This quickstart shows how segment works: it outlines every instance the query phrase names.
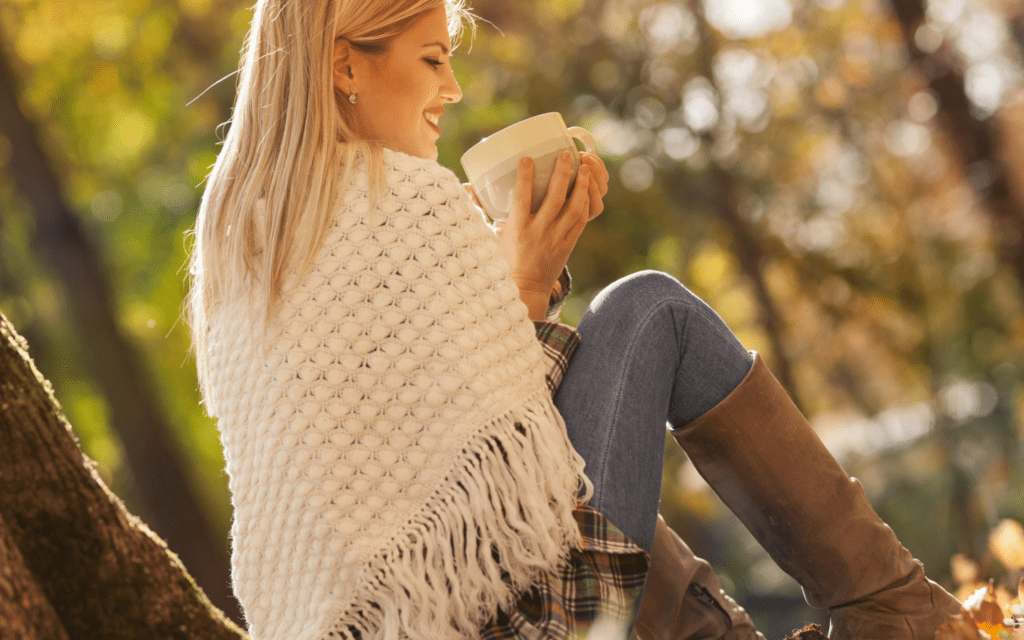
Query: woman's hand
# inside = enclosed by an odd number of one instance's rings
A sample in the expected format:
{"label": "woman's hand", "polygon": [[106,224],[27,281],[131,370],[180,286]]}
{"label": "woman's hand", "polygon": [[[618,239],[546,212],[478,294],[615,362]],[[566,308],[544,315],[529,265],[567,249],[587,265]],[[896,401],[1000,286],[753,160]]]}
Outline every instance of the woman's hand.
{"label": "woman's hand", "polygon": [[589,166],[591,175],[590,188],[590,211],[589,220],[593,219],[603,212],[603,197],[608,193],[609,173],[603,161],[598,155],[580,151],[581,166]]}
{"label": "woman's hand", "polygon": [[462,186],[467,192],[470,196],[476,206],[482,210],[485,209],[484,208],[471,184],[469,183],[463,183]]}
{"label": "woman's hand", "polygon": [[520,290],[520,296],[529,309],[531,319],[541,320],[545,317],[550,293],[587,222],[601,213],[603,206],[601,198],[607,191],[607,172],[599,158],[590,154],[582,154],[581,164],[572,193],[567,195],[571,174],[571,155],[565,151],[557,160],[547,193],[540,207],[535,213],[531,213],[534,166],[532,158],[523,158],[518,167],[510,215],[498,232],[498,238],[511,266],[511,277]]}

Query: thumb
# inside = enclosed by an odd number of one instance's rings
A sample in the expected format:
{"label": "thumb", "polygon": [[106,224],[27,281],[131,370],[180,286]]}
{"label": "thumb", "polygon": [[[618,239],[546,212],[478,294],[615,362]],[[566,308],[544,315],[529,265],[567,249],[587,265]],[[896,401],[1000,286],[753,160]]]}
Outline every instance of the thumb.
{"label": "thumb", "polygon": [[481,209],[484,209],[473,187],[470,183],[463,183],[463,187],[470,196],[475,205]]}
{"label": "thumb", "polygon": [[503,237],[503,232],[507,221],[505,220],[497,219],[492,221],[490,225],[495,234],[499,240]]}

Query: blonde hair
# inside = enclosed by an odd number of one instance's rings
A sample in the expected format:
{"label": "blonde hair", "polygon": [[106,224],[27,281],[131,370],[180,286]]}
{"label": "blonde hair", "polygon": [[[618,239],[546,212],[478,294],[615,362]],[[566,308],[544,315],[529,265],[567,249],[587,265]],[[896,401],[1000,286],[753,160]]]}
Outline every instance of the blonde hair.
{"label": "blonde hair", "polygon": [[378,54],[387,51],[392,40],[431,10],[444,6],[454,47],[465,23],[474,23],[463,0],[258,0],[242,52],[237,90],[229,132],[209,176],[193,231],[189,263],[190,289],[185,304],[203,397],[209,396],[206,354],[207,310],[232,296],[247,296],[254,322],[267,323],[275,309],[285,277],[296,268],[301,275],[309,268],[331,222],[331,214],[349,182],[351,168],[360,156],[366,161],[373,186],[382,183],[381,145],[357,138],[348,99],[333,83],[334,42],[341,37],[363,53]]}

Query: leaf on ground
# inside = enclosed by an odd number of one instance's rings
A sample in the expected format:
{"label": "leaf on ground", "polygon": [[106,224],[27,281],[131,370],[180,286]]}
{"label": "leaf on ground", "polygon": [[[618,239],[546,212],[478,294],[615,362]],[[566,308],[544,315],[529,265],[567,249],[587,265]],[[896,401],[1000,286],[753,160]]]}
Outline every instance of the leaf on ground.
{"label": "leaf on ground", "polygon": [[939,628],[935,636],[935,640],[1015,640],[1024,639],[1024,626],[1019,615],[1021,600],[1000,603],[991,580],[988,585],[977,590],[964,601],[964,609],[962,613],[954,616]]}
{"label": "leaf on ground", "polygon": [[989,538],[989,549],[992,553],[1003,565],[1012,570],[1024,567],[1024,526],[1012,519],[1003,519],[991,532]]}
{"label": "leaf on ground", "polygon": [[971,613],[966,610],[964,613],[954,616],[940,627],[935,636],[935,640],[991,640],[991,636],[980,630]]}
{"label": "leaf on ground", "polygon": [[820,625],[815,624],[809,624],[802,629],[793,631],[792,635],[788,636],[783,640],[826,640],[826,636],[822,634]]}

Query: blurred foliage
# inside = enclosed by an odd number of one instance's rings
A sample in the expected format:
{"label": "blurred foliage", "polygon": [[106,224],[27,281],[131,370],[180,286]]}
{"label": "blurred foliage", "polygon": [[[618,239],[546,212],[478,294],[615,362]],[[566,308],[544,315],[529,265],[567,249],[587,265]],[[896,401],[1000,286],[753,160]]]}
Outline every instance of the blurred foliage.
{"label": "blurred foliage", "polygon": [[[563,318],[575,324],[600,288],[629,272],[652,267],[676,276],[717,309],[748,347],[793,364],[796,394],[829,446],[862,482],[876,506],[934,578],[952,586],[949,559],[956,552],[986,562],[988,532],[1003,517],[1024,518],[1020,438],[1024,425],[1024,300],[1020,284],[996,251],[991,221],[979,195],[990,167],[961,164],[941,127],[941,105],[928,88],[928,70],[911,66],[900,29],[882,0],[725,0],[702,7],[689,0],[505,0],[478,3],[479,30],[452,59],[465,96],[442,121],[441,162],[461,173],[457,158],[481,137],[522,117],[553,110],[594,132],[613,177],[605,213],[585,231],[570,262],[575,284]],[[22,108],[39,123],[68,197],[105,257],[122,328],[147,358],[150,374],[211,514],[226,532],[231,512],[216,429],[199,404],[186,327],[178,318],[184,287],[184,232],[193,222],[203,181],[218,151],[218,125],[229,119],[238,55],[251,11],[246,3],[221,0],[8,0],[0,5],[1,42],[20,76]],[[31,248],[32,216],[3,174],[11,148],[0,138],[0,307],[25,336],[102,474],[131,505],[132,488],[117,438],[106,428],[106,403],[79,365],[82,337],[68,322],[60,285]],[[942,52],[962,74],[977,117],[996,119],[1005,133],[999,159],[1015,184],[1024,185],[1021,53],[1015,3],[992,0],[932,0],[914,38],[921,50]],[[780,637],[812,616],[805,608],[779,621],[770,610],[791,606],[800,593],[723,510],[672,444],[667,449],[662,511],[699,553],[710,558],[770,637]],[[764,315],[720,212],[731,202],[763,252],[759,268],[783,329],[777,340],[764,333]],[[724,194],[709,169],[727,169],[732,191]]]}

